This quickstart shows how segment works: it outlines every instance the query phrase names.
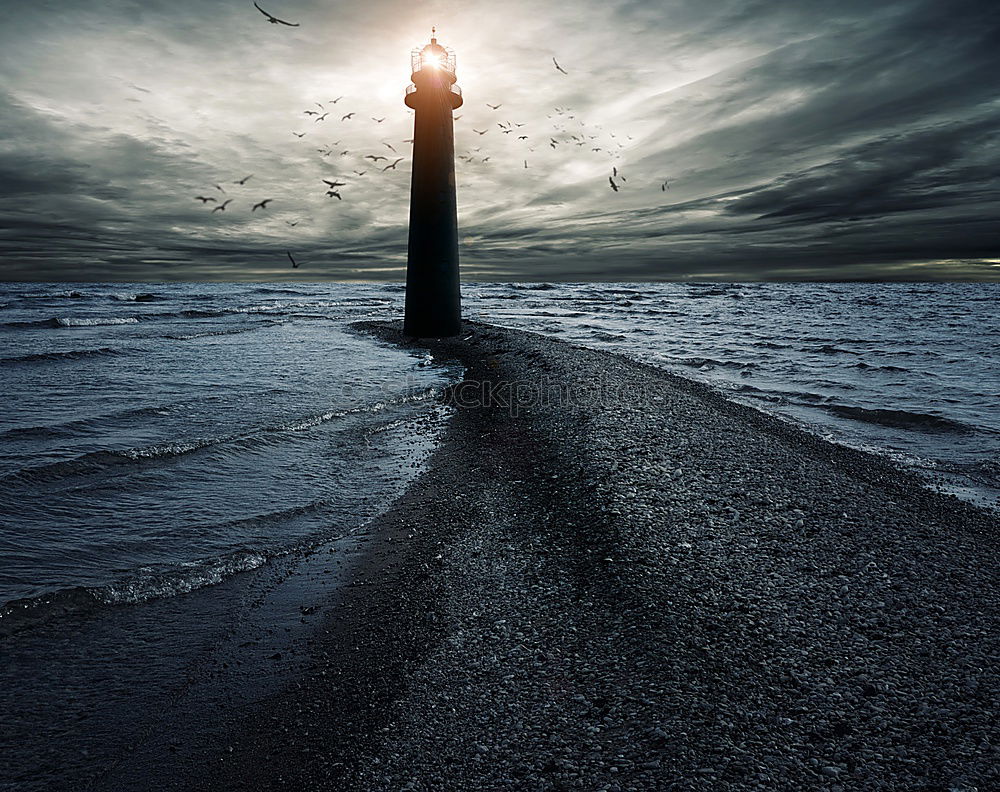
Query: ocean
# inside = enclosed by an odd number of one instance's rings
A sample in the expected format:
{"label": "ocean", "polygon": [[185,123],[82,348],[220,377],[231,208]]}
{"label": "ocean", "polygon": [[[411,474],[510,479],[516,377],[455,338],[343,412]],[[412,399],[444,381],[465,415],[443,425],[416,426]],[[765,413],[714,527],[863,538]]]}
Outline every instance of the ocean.
{"label": "ocean", "polygon": [[[5,739],[20,747],[10,755],[10,789],[73,788],[153,739],[148,711],[183,711],[192,697],[249,700],[265,696],[287,678],[278,663],[264,663],[304,636],[313,612],[306,605],[320,574],[335,566],[346,581],[366,524],[388,506],[421,471],[449,415],[436,396],[462,376],[461,366],[420,352],[400,350],[351,331],[351,321],[401,317],[404,293],[399,284],[4,284],[0,285],[0,365],[6,409],[0,419],[0,671]],[[840,443],[881,454],[947,492],[992,509],[1000,505],[1000,284],[495,283],[463,286],[466,317],[553,336],[574,344],[613,351],[706,383],[729,396]],[[239,658],[240,674],[214,674],[220,657]]]}

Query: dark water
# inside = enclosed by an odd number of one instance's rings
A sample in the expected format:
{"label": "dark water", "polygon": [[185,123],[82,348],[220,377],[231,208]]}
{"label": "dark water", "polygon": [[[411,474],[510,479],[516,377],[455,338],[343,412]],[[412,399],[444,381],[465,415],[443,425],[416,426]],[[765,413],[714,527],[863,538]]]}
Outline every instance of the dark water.
{"label": "dark water", "polygon": [[[432,396],[462,374],[458,368],[377,343],[346,328],[356,318],[394,318],[402,311],[402,287],[370,284],[5,285],[0,285],[0,372],[6,409],[0,417],[0,738],[3,746],[0,789],[129,788],[127,769],[150,768],[178,746],[164,744],[164,733],[211,731],[205,708],[255,700],[287,683],[291,670],[275,657],[289,657],[306,637],[323,590],[349,579],[359,534],[419,473],[447,417]],[[875,450],[927,475],[942,476],[951,491],[981,503],[995,503],[1000,491],[1000,285],[746,284],[471,284],[463,287],[468,317],[548,334],[583,345],[613,350],[710,383],[730,395],[842,442]]]}

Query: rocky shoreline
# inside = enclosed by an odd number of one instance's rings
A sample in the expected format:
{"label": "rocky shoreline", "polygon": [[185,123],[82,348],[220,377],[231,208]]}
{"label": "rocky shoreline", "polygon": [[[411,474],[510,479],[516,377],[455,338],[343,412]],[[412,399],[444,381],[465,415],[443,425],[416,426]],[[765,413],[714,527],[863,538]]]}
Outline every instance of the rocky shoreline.
{"label": "rocky shoreline", "polygon": [[226,745],[208,746],[185,788],[379,790],[893,790],[982,790],[1000,788],[997,520],[994,515],[929,490],[878,457],[834,445],[653,367],[532,334],[472,323],[458,340],[413,343],[402,337],[398,324],[363,323],[359,330],[463,362],[467,380],[444,395],[455,413],[429,468],[374,527],[362,571],[352,585],[333,594],[297,686],[233,722]]}

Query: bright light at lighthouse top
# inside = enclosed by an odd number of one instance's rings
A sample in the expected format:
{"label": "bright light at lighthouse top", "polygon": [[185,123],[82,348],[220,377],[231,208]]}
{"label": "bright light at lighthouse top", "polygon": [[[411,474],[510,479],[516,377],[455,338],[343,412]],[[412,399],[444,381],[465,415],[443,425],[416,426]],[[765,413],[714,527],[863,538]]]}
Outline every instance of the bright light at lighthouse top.
{"label": "bright light at lighthouse top", "polygon": [[455,82],[456,60],[454,51],[450,48],[446,48],[440,45],[435,37],[436,29],[432,28],[432,36],[429,43],[421,48],[415,48],[411,53],[411,71],[415,75],[424,70],[441,71],[450,77],[451,82]]}

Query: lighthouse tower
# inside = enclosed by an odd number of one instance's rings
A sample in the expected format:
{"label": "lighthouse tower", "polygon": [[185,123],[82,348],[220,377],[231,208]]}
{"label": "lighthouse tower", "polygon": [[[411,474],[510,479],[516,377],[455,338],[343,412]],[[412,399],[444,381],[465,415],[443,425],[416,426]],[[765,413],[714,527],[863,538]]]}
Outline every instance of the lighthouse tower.
{"label": "lighthouse tower", "polygon": [[461,89],[456,84],[454,51],[437,44],[433,28],[430,43],[411,53],[412,84],[406,88],[405,104],[415,111],[414,128],[404,332],[413,337],[444,337],[457,335],[461,328],[461,317],[456,190],[454,159],[453,111],[462,105]]}

